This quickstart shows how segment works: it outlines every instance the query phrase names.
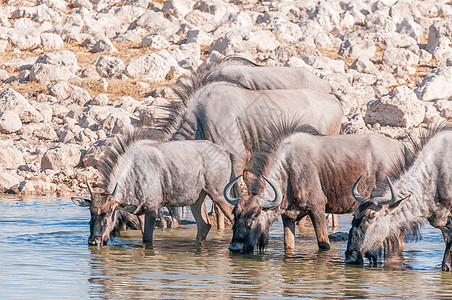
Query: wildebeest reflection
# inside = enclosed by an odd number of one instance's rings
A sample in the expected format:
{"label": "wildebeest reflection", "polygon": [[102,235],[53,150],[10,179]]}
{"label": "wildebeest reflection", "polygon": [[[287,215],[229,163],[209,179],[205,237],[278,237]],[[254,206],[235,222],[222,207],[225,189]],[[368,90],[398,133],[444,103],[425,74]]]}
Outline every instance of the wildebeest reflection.
{"label": "wildebeest reflection", "polygon": [[90,206],[91,215],[89,243],[93,245],[103,245],[107,243],[111,233],[115,233],[115,228],[121,227],[124,218],[117,217],[125,211],[140,216],[144,242],[151,242],[153,238],[153,232],[158,209],[162,206],[172,207],[191,206],[193,214],[198,226],[197,239],[204,239],[209,232],[210,226],[207,215],[203,214],[200,208],[207,194],[222,209],[228,218],[232,219],[231,212],[232,206],[225,201],[222,192],[224,186],[229,181],[231,166],[227,153],[218,146],[206,141],[183,141],[163,142],[151,141],[152,137],[146,134],[146,130],[119,136],[117,142],[106,154],[101,165],[101,170],[103,182],[103,193],[97,193],[88,185],[91,197],[88,201],[77,197],[72,200],[79,206]]}
{"label": "wildebeest reflection", "polygon": [[[319,249],[330,249],[325,218],[325,212],[340,214],[352,212],[357,205],[350,192],[357,174],[367,174],[365,190],[370,193],[390,169],[403,147],[400,142],[375,134],[356,135],[322,136],[311,127],[299,125],[299,120],[286,122],[265,124],[273,134],[265,139],[266,143],[259,153],[254,153],[244,176],[251,193],[234,199],[229,196],[230,190],[237,178],[230,182],[225,189],[225,197],[230,203],[235,205],[234,214],[233,237],[229,247],[231,252],[250,253],[256,250],[261,250],[267,245],[268,228],[281,214],[283,222],[286,249],[294,249],[294,238],[295,222],[306,215],[310,216],[316,233]],[[262,187],[262,178],[269,184]]]}
{"label": "wildebeest reflection", "polygon": [[345,258],[346,263],[363,264],[363,257],[367,257],[372,263],[376,264],[382,252],[389,253],[400,248],[399,233],[403,233],[406,238],[417,238],[420,234],[420,227],[428,221],[433,227],[443,227],[448,225],[452,207],[452,131],[450,127],[439,126],[430,130],[417,141],[413,140],[413,145],[404,149],[404,158],[397,163],[397,172],[392,176],[393,184],[388,178],[388,183],[380,197],[361,197],[357,191],[359,184],[354,185],[353,193],[356,199],[361,203],[354,213],[354,217],[350,231]]}

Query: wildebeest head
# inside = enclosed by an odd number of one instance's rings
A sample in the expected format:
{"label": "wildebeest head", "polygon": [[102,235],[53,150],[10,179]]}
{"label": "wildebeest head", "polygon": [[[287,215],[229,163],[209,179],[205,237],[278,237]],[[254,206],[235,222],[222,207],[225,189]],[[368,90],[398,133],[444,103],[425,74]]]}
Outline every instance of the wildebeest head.
{"label": "wildebeest head", "polygon": [[229,203],[235,206],[233,211],[234,215],[233,234],[232,240],[229,246],[229,250],[233,253],[252,253],[256,250],[261,251],[267,246],[269,225],[272,219],[270,214],[274,213],[274,208],[278,207],[282,200],[282,195],[266,177],[263,177],[267,183],[271,186],[275,194],[275,198],[272,201],[263,199],[260,195],[244,195],[239,198],[231,198],[230,193],[232,188],[235,183],[242,175],[240,175],[231,181],[224,189],[224,196]]}
{"label": "wildebeest head", "polygon": [[389,188],[391,192],[391,199],[387,199],[382,197],[361,197],[357,191],[357,186],[362,176],[354,183],[352,191],[353,195],[360,204],[353,214],[352,227],[349,232],[349,236],[345,256],[346,263],[357,264],[364,264],[363,256],[367,258],[374,264],[376,264],[382,250],[390,251],[398,247],[399,237],[398,232],[394,230],[395,225],[393,220],[387,217],[389,213],[399,205],[403,200],[408,199],[410,195],[401,199],[396,199],[391,182],[387,176]]}
{"label": "wildebeest head", "polygon": [[95,193],[89,183],[87,183],[90,194],[90,198],[78,197],[72,197],[72,201],[77,205],[83,207],[89,207],[91,212],[90,229],[90,235],[87,242],[91,245],[99,246],[106,245],[111,236],[113,238],[130,218],[127,217],[129,207],[125,207],[115,200],[115,196],[117,188],[117,184],[112,194],[104,192],[100,193]]}

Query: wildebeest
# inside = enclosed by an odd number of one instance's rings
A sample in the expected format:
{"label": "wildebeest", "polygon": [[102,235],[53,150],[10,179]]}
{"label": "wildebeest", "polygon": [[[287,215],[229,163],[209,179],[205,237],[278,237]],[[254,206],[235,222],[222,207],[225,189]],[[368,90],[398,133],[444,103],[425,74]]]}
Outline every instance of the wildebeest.
{"label": "wildebeest", "polygon": [[207,194],[221,208],[230,220],[232,207],[225,200],[222,193],[224,185],[230,180],[230,161],[227,153],[218,146],[208,141],[184,141],[162,142],[154,141],[146,131],[139,131],[122,135],[104,157],[100,168],[103,181],[103,193],[97,193],[88,185],[91,197],[89,200],[73,199],[78,206],[90,206],[91,215],[89,243],[93,245],[103,245],[107,243],[111,234],[115,234],[116,230],[122,227],[123,219],[117,217],[118,212],[123,211],[139,215],[144,215],[144,221],[140,218],[144,242],[151,242],[153,237],[153,231],[158,209],[162,206],[172,207],[191,206],[193,214],[198,226],[197,239],[204,239],[210,228],[207,216],[203,214],[200,208]]}
{"label": "wildebeest", "polygon": [[336,97],[330,94],[332,87],[307,69],[270,66],[261,67],[245,59],[236,57],[228,57],[215,60],[199,70],[193,73],[190,79],[182,82],[174,89],[180,100],[163,107],[170,112],[169,118],[159,119],[157,127],[171,134],[171,140],[209,140],[221,146],[229,153],[231,157],[234,175],[242,173],[244,164],[249,158],[244,145],[247,141],[243,140],[240,133],[246,127],[259,127],[261,122],[269,118],[274,118],[282,114],[299,115],[305,116],[305,122],[311,125],[324,134],[339,134],[343,113],[341,104]]}
{"label": "wildebeest", "polygon": [[[372,263],[376,264],[382,252],[389,253],[400,248],[399,232],[403,232],[404,238],[420,237],[420,226],[428,222],[435,227],[447,226],[451,215],[452,201],[452,131],[451,127],[438,126],[430,129],[428,134],[421,135],[419,141],[413,140],[412,146],[404,148],[404,158],[399,161],[396,168],[397,172],[391,176],[393,183],[388,179],[388,184],[382,193],[381,197],[361,197],[357,190],[359,186],[358,181],[353,190],[354,197],[361,203],[354,213],[354,217],[350,231],[345,258],[346,263],[364,264],[364,257],[368,258]],[[366,178],[365,174],[362,178]]]}
{"label": "wildebeest", "polygon": [[[271,132],[260,152],[254,154],[243,175],[251,193],[235,199],[229,196],[230,190],[236,179],[229,182],[224,191],[226,199],[235,206],[233,211],[235,218],[233,228],[233,237],[229,247],[231,252],[246,253],[264,249],[267,243],[269,226],[281,215],[284,227],[284,241],[286,249],[294,249],[294,238],[295,222],[308,214],[313,223],[320,249],[330,249],[325,218],[325,212],[339,214],[352,212],[358,205],[350,193],[357,174],[366,174],[365,190],[370,193],[389,170],[402,148],[401,142],[375,134],[353,135],[321,136],[310,126],[300,126],[296,120],[282,123],[264,124]],[[262,187],[262,178],[270,184]],[[271,196],[273,189],[275,196]]]}
{"label": "wildebeest", "polygon": [[213,76],[217,78],[226,78],[238,82],[249,89],[258,90],[276,90],[281,89],[285,90],[296,89],[310,89],[326,93],[332,93],[332,88],[327,82],[321,79],[312,72],[306,68],[298,67],[268,66],[264,66],[258,65],[244,58],[238,57],[226,57],[219,57],[210,61],[205,67],[200,67],[201,76]]}

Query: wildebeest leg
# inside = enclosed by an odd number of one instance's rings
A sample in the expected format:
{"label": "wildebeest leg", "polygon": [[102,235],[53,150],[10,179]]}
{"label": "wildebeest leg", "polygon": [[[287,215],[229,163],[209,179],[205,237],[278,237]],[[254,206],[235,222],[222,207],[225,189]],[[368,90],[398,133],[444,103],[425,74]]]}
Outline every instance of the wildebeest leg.
{"label": "wildebeest leg", "polygon": [[206,208],[204,204],[204,200],[206,196],[207,195],[205,191],[201,191],[198,197],[198,198],[194,204],[190,206],[192,213],[196,221],[197,225],[197,234],[196,239],[199,240],[204,240],[206,237],[211,227],[211,225],[209,222],[208,216]]}
{"label": "wildebeest leg", "polygon": [[180,226],[181,215],[179,212],[180,207],[167,207],[168,210],[171,216],[171,222],[170,227],[172,228],[176,228]]}
{"label": "wildebeest leg", "polygon": [[157,216],[158,212],[158,209],[154,210],[155,209],[146,209],[144,215],[145,220],[143,236],[143,242],[148,242],[152,243],[153,239],[153,233]]}
{"label": "wildebeest leg", "polygon": [[315,209],[309,212],[310,217],[315,230],[318,243],[319,249],[324,250],[328,250],[330,249],[330,245],[327,230],[325,217],[325,213],[324,209],[318,208]]}
{"label": "wildebeest leg", "polygon": [[337,227],[338,225],[338,215],[336,214],[332,214],[332,225],[333,227]]}
{"label": "wildebeest leg", "polygon": [[440,227],[445,243],[445,249],[443,257],[442,266],[442,270],[445,271],[452,271],[451,264],[452,264],[451,257],[452,257],[451,252],[452,241],[451,236],[451,229],[447,227]]}
{"label": "wildebeest leg", "polygon": [[225,221],[224,214],[218,206],[219,205],[213,204],[216,216],[217,216],[217,229],[222,230],[224,230],[225,226]]}
{"label": "wildebeest leg", "polygon": [[288,251],[293,251],[295,247],[295,221],[284,216],[282,216],[282,218],[284,229],[284,242],[285,250]]}
{"label": "wildebeest leg", "polygon": [[144,229],[145,219],[145,215],[143,214],[141,214],[137,216],[140,224],[142,235],[144,234]]}
{"label": "wildebeest leg", "polygon": [[209,190],[207,193],[212,200],[215,205],[217,209],[215,212],[217,213],[217,211],[221,211],[223,215],[223,230],[225,221],[224,220],[224,215],[232,224],[233,222],[233,213],[232,215],[233,206],[227,202],[223,195],[222,191],[213,190]]}

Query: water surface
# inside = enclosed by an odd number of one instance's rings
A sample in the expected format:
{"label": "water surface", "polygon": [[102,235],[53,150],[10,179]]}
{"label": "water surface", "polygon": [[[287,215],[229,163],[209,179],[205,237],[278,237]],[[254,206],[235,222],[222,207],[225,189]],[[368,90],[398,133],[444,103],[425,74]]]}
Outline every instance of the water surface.
{"label": "water surface", "polygon": [[[440,231],[429,226],[423,229],[423,239],[419,242],[406,244],[403,252],[378,267],[344,265],[345,241],[332,242],[332,249],[328,251],[318,251],[313,230],[308,226],[297,231],[296,252],[286,255],[283,250],[282,227],[280,221],[271,227],[269,247],[263,255],[229,255],[227,248],[231,235],[231,230],[220,231],[212,230],[206,241],[198,242],[194,240],[196,234],[195,225],[189,224],[176,229],[156,230],[154,245],[146,246],[141,243],[140,232],[128,231],[106,246],[99,248],[87,246],[89,211],[76,206],[68,199],[45,198],[25,199],[1,197],[0,205],[0,298],[100,298],[117,299],[144,298],[148,299],[213,298],[223,299],[238,298],[261,299],[344,298],[452,298],[452,273],[441,271],[443,244]],[[350,216],[340,216],[338,232],[347,232],[350,226]]]}

